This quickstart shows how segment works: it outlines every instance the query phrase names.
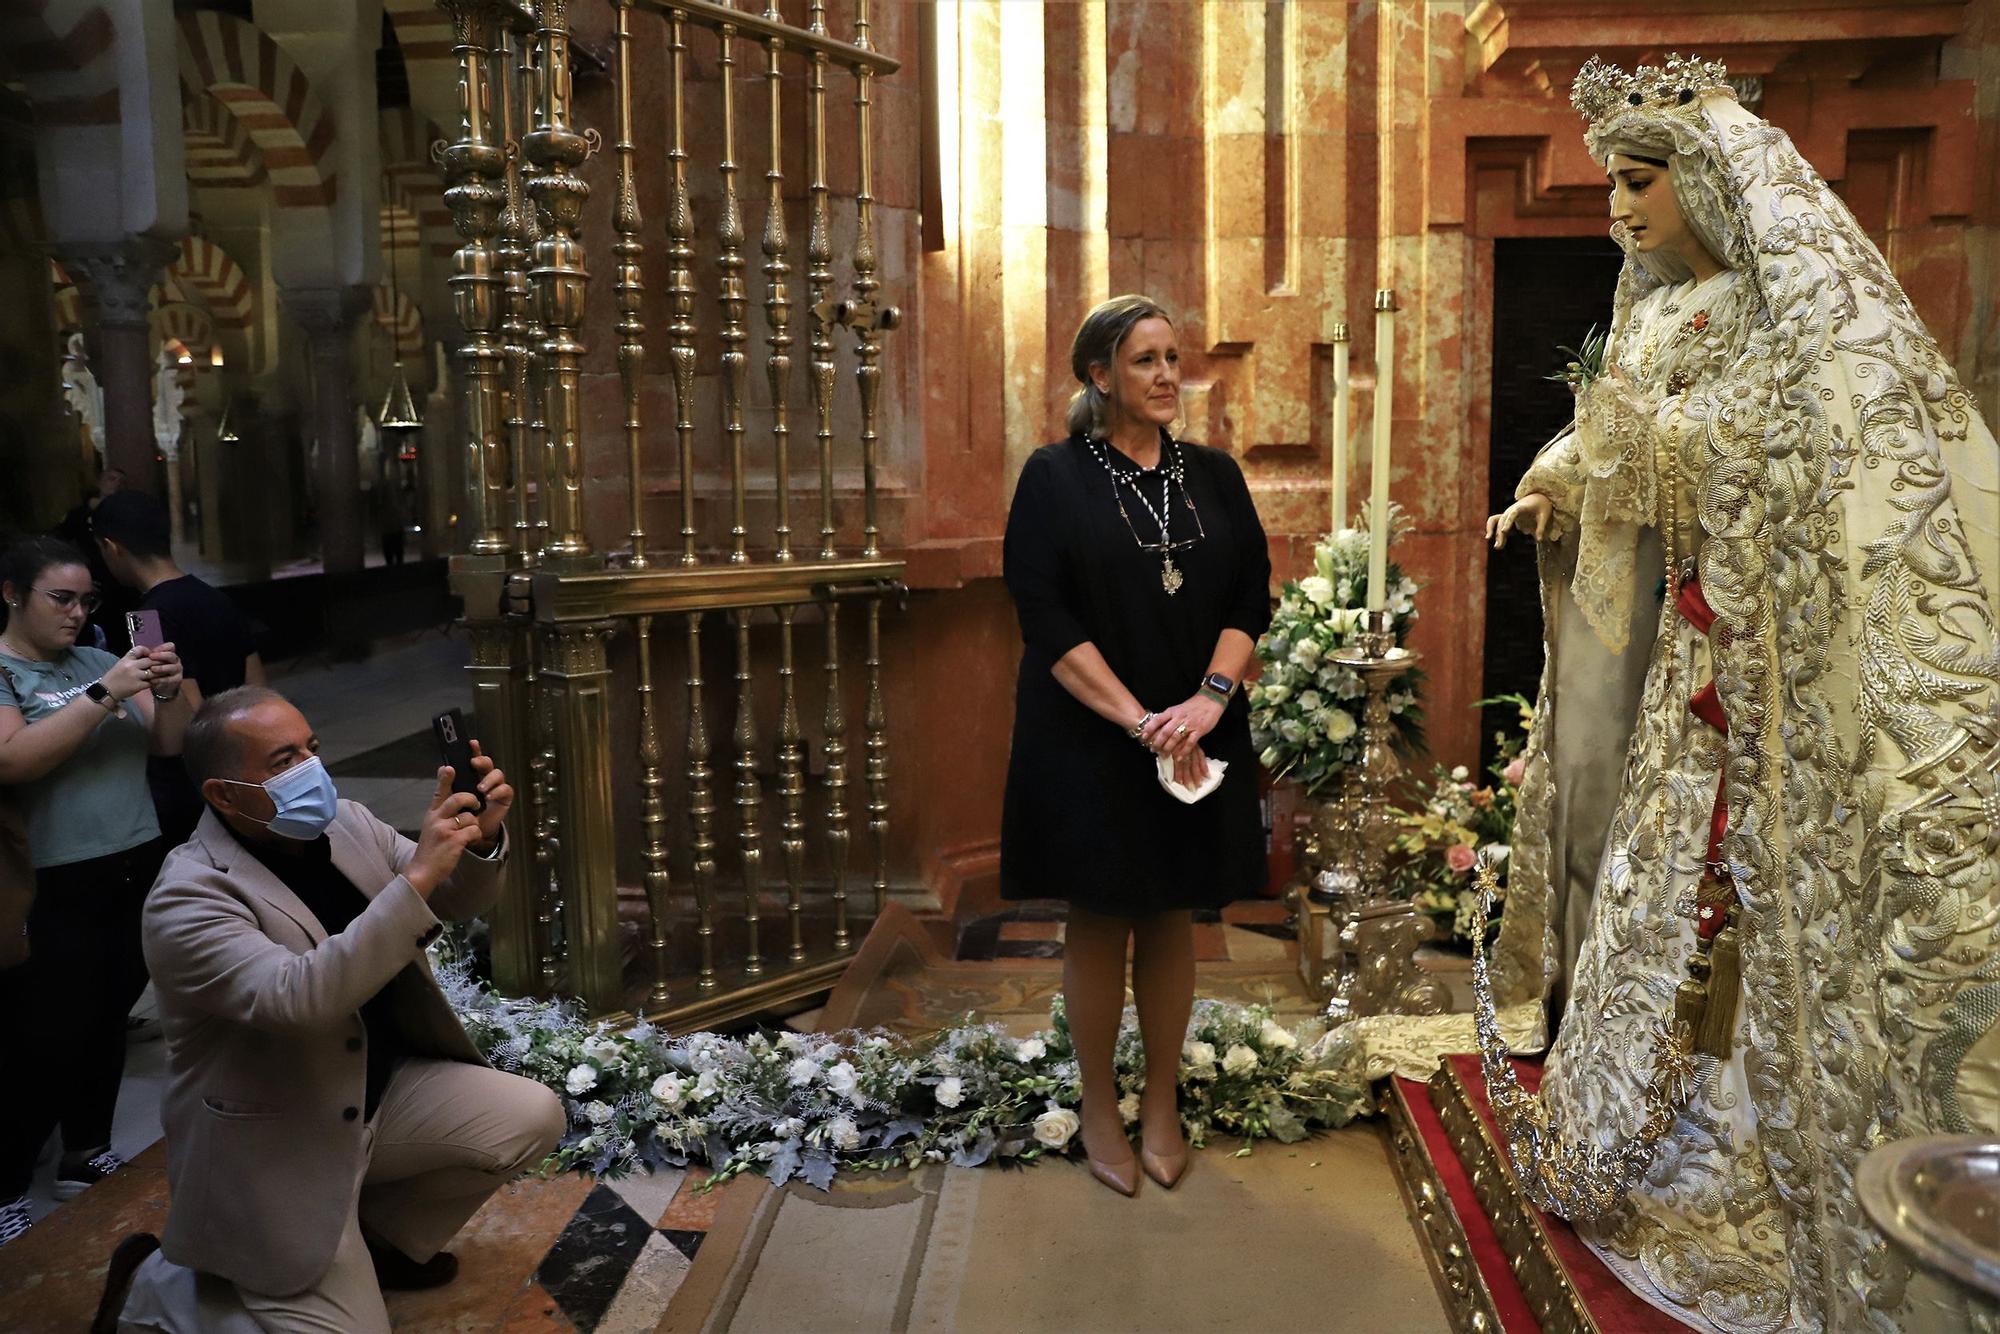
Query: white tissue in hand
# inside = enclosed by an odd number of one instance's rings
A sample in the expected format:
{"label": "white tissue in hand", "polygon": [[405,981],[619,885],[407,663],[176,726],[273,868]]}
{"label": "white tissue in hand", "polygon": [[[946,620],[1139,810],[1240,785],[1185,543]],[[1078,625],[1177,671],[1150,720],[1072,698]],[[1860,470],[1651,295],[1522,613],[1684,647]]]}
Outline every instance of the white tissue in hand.
{"label": "white tissue in hand", "polygon": [[1196,785],[1190,786],[1176,782],[1174,776],[1174,761],[1168,756],[1158,756],[1156,770],[1160,785],[1170,794],[1185,803],[1191,804],[1200,800],[1215,790],[1219,785],[1228,766],[1226,761],[1209,759],[1207,776]]}

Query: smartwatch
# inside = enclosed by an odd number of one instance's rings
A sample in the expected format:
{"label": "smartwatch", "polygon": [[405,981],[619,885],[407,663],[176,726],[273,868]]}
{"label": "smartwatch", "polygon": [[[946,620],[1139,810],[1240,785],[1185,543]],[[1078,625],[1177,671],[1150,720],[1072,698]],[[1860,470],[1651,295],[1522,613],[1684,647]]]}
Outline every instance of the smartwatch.
{"label": "smartwatch", "polygon": [[85,688],[84,695],[114,715],[122,716],[123,712],[122,706],[100,679],[92,682]]}
{"label": "smartwatch", "polygon": [[1208,691],[1219,697],[1220,701],[1227,704],[1235,692],[1236,684],[1231,678],[1219,672],[1215,672],[1208,675],[1201,683],[1201,689]]}

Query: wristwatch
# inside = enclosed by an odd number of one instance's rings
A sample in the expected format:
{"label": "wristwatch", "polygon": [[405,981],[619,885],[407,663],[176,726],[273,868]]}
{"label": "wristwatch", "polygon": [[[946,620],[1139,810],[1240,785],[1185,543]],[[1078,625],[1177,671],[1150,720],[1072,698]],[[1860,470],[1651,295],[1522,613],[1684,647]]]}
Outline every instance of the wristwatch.
{"label": "wristwatch", "polygon": [[1236,682],[1226,675],[1219,672],[1215,672],[1208,675],[1201,683],[1201,689],[1209,692],[1218,697],[1220,701],[1226,705],[1232,697],[1236,688]]}
{"label": "wristwatch", "polygon": [[86,686],[84,693],[89,699],[98,704],[114,715],[122,717],[123,711],[122,704],[114,697],[100,678]]}

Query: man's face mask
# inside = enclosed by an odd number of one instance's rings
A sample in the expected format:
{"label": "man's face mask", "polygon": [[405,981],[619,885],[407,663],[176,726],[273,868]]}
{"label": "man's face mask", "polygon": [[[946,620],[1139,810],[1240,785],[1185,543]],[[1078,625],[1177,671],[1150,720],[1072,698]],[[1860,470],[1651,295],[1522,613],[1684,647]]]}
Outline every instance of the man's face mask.
{"label": "man's face mask", "polygon": [[274,835],[298,841],[310,841],[324,832],[336,813],[337,791],[319,756],[311,756],[259,784],[226,779],[222,781],[238,786],[261,787],[273,802],[274,816],[267,822],[245,814],[243,818],[265,825]]}

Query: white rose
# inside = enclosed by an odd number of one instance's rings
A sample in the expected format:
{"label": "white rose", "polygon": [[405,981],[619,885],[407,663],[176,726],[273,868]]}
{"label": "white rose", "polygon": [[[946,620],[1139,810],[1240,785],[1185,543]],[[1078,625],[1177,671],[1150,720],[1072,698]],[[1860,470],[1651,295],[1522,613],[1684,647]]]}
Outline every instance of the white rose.
{"label": "white rose", "polygon": [[1345,710],[1332,710],[1325,726],[1328,741],[1337,744],[1351,738],[1359,729],[1352,715]]}
{"label": "white rose", "polygon": [[837,1094],[844,1096],[854,1096],[858,1087],[858,1076],[854,1067],[846,1061],[842,1061],[826,1070],[826,1080],[830,1089]]}
{"label": "white rose", "polygon": [[810,1058],[800,1057],[789,1064],[786,1073],[787,1083],[793,1087],[802,1087],[810,1083],[820,1072],[820,1066]]}
{"label": "white rose", "polygon": [[1469,777],[1469,770],[1466,765],[1460,765],[1454,766],[1450,775],[1454,782],[1465,782]]}
{"label": "white rose", "polygon": [[1262,1025],[1258,1039],[1267,1049],[1284,1050],[1296,1047],[1297,1041],[1291,1032],[1267,1018]]}
{"label": "white rose", "polygon": [[585,1056],[602,1064],[608,1064],[616,1060],[622,1051],[622,1044],[608,1037],[602,1036],[594,1036],[585,1040],[583,1048]]}
{"label": "white rose", "polygon": [[1289,656],[1289,661],[1298,666],[1310,669],[1316,667],[1321,653],[1320,646],[1313,640],[1307,639],[1294,646]]}
{"label": "white rose", "polygon": [[1224,1072],[1233,1075],[1239,1075],[1254,1069],[1258,1063],[1257,1055],[1250,1047],[1240,1044],[1232,1044],[1223,1055],[1221,1063]]}
{"label": "white rose", "polygon": [[1015,1043],[1014,1052],[1016,1060],[1022,1063],[1029,1063],[1042,1058],[1046,1053],[1045,1044],[1038,1038],[1028,1038]]}
{"label": "white rose", "polygon": [[1050,1101],[1047,1110],[1036,1118],[1033,1124],[1033,1136],[1041,1144],[1054,1151],[1061,1151],[1080,1128],[1080,1119],[1076,1113]]}
{"label": "white rose", "polygon": [[1308,689],[1299,695],[1298,702],[1300,708],[1309,713],[1315,712],[1323,707],[1323,700],[1319,693],[1315,690]]}
{"label": "white rose", "polygon": [[941,1080],[935,1089],[935,1096],[938,1104],[946,1108],[957,1108],[963,1100],[963,1085],[960,1079],[953,1077]]}
{"label": "white rose", "polygon": [[860,1143],[859,1127],[848,1117],[836,1117],[828,1124],[827,1135],[829,1141],[836,1149],[849,1150],[858,1147]]}
{"label": "white rose", "polygon": [[1184,1045],[1184,1061],[1197,1078],[1212,1077],[1217,1056],[1216,1051],[1212,1044],[1201,1041],[1190,1041]]}
{"label": "white rose", "polygon": [[581,1095],[595,1087],[598,1079],[598,1071],[588,1064],[579,1064],[568,1072],[565,1082],[568,1092],[573,1096]]}
{"label": "white rose", "polygon": [[1332,580],[1314,574],[1300,581],[1300,591],[1315,605],[1323,607],[1333,600],[1335,590]]}
{"label": "white rose", "polygon": [[654,1098],[672,1110],[678,1110],[685,1104],[686,1096],[684,1083],[676,1074],[667,1073],[656,1079],[651,1087],[651,1093]]}
{"label": "white rose", "polygon": [[805,1040],[801,1034],[787,1031],[777,1039],[776,1045],[779,1050],[792,1052],[805,1050]]}
{"label": "white rose", "polygon": [[1119,1109],[1122,1120],[1128,1125],[1137,1122],[1140,1116],[1141,1100],[1137,1093],[1129,1093],[1120,1100]]}
{"label": "white rose", "polygon": [[600,1100],[594,1100],[584,1105],[581,1109],[587,1120],[596,1125],[602,1125],[607,1123],[612,1119],[613,1109],[610,1105]]}

